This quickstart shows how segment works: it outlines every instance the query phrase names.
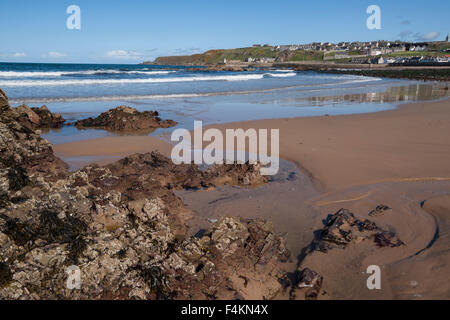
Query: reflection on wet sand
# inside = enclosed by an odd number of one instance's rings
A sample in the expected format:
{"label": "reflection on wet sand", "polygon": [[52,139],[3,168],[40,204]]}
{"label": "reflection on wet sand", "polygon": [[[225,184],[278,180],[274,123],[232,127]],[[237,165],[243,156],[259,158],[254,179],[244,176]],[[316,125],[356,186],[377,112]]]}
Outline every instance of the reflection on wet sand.
{"label": "reflection on wet sand", "polygon": [[317,96],[304,98],[302,100],[314,103],[314,106],[320,106],[329,103],[351,102],[360,103],[391,103],[407,101],[414,101],[435,100],[444,98],[450,96],[450,91],[447,83],[435,83],[431,84],[416,84],[405,86],[399,86],[389,87],[385,92],[375,92],[351,94],[332,96]]}

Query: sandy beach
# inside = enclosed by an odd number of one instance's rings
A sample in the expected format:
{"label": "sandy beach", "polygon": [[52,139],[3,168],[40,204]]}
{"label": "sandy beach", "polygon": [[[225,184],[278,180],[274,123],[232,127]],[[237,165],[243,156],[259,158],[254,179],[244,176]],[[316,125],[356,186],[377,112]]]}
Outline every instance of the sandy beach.
{"label": "sandy beach", "polygon": [[[447,239],[449,227],[450,157],[450,99],[436,102],[423,102],[403,105],[394,110],[365,114],[264,120],[230,123],[211,126],[223,130],[227,128],[280,128],[280,157],[296,164],[303,177],[302,185],[289,194],[288,188],[278,187],[238,197],[236,192],[224,189],[197,193],[199,195],[180,194],[183,200],[204,218],[212,219],[231,211],[246,216],[271,218],[278,230],[287,234],[288,246],[299,258],[291,261],[292,266],[296,264],[314,269],[326,278],[324,286],[327,293],[325,299],[347,298],[378,299],[406,298],[411,299],[445,298],[450,296],[449,282],[446,271],[450,262]],[[332,250],[326,254],[315,252],[303,257],[301,252],[313,238],[313,231],[321,228],[323,219],[341,208],[346,208],[363,218],[369,218],[368,213],[380,203],[393,208],[384,214],[371,219],[390,230],[394,230],[405,245],[397,248],[377,248],[367,243],[354,245],[344,250]],[[55,153],[64,159],[86,158],[80,162],[72,162],[74,166],[81,165],[100,156],[102,162],[111,162],[122,156],[138,152],[157,150],[169,155],[171,145],[153,137],[128,137],[112,137],[68,143],[54,146]],[[382,290],[369,291],[365,284],[365,268],[372,264],[380,265],[382,270]],[[308,194],[296,202],[291,199],[295,197],[295,192]],[[269,210],[267,204],[282,199],[281,203]],[[286,221],[296,221],[292,225]]]}
{"label": "sandy beach", "polygon": [[[404,181],[418,179],[429,179],[450,178],[450,151],[448,131],[450,123],[450,100],[438,101],[440,102],[406,104],[394,110],[368,114],[261,120],[229,123],[210,126],[221,130],[237,128],[280,128],[280,152],[281,158],[292,161],[311,174],[316,183],[326,191],[333,191],[356,185],[387,181]],[[123,156],[134,153],[155,150],[168,154],[171,148],[169,144],[150,136],[121,136],[95,139],[55,145],[54,151],[63,158],[81,156]]]}

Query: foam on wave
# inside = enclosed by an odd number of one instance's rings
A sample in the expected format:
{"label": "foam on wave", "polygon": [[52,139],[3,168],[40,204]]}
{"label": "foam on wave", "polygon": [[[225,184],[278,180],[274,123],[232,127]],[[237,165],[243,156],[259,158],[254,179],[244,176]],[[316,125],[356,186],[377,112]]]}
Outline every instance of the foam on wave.
{"label": "foam on wave", "polygon": [[20,87],[25,86],[29,87],[36,86],[53,86],[76,85],[108,84],[121,84],[132,83],[136,84],[151,83],[185,82],[206,81],[241,81],[261,79],[265,76],[262,74],[247,74],[245,75],[235,75],[213,76],[178,77],[166,78],[157,78],[135,79],[86,79],[80,80],[76,79],[64,80],[31,80],[9,81],[0,81],[0,86],[9,87]]}
{"label": "foam on wave", "polygon": [[83,71],[58,71],[36,72],[31,72],[23,71],[25,72],[7,71],[0,71],[0,77],[6,77],[10,78],[21,77],[56,77],[78,75],[95,75],[118,74],[133,74],[154,75],[169,74],[177,71],[162,70],[148,71],[141,71],[135,70],[131,71],[111,70],[87,70]]}

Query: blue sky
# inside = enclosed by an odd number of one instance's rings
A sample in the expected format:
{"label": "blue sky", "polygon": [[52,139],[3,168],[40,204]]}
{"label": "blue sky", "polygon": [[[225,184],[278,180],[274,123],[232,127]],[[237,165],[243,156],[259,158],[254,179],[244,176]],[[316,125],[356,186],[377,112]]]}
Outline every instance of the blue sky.
{"label": "blue sky", "polygon": [[[175,55],[196,53],[215,48],[226,48],[243,47],[258,43],[286,44],[328,41],[333,42],[358,40],[363,41],[383,39],[388,40],[442,40],[450,30],[450,0],[387,0],[383,1],[347,0],[322,0],[318,1],[286,0],[268,1],[166,0],[162,1],[146,0],[69,0],[0,0],[0,61],[37,62],[136,63],[145,60],[151,60],[160,55]],[[366,26],[367,17],[366,8],[373,3],[381,8],[382,30],[369,30]],[[69,30],[66,26],[66,8],[73,3],[81,8],[81,30]]]}

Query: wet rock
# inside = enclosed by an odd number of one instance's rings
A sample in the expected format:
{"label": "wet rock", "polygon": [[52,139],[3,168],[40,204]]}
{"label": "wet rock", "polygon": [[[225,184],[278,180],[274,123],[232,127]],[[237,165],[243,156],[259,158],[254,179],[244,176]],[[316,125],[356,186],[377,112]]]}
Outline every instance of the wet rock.
{"label": "wet rock", "polygon": [[16,106],[15,110],[19,115],[18,122],[27,127],[31,129],[35,127],[36,128],[38,128],[40,124],[40,119],[38,115],[29,107],[25,105],[21,105],[17,107]]}
{"label": "wet rock", "polygon": [[321,234],[322,240],[328,242],[334,243],[340,245],[346,245],[353,240],[352,233],[352,226],[354,226],[356,222],[354,215],[346,209],[342,209],[329,218]]}
{"label": "wet rock", "polygon": [[376,244],[380,247],[398,247],[405,244],[395,235],[395,233],[387,231],[381,231],[374,236],[374,240]]}
{"label": "wet rock", "polygon": [[25,105],[21,105],[13,109],[19,114],[17,121],[22,125],[30,129],[51,128],[58,128],[62,126],[65,120],[60,114],[55,113],[51,113],[45,105],[39,108],[31,108]]}
{"label": "wet rock", "polygon": [[204,185],[210,187],[216,187],[222,185],[228,184],[232,185],[251,186],[257,186],[268,182],[268,176],[261,176],[260,171],[261,166],[260,163],[255,164],[251,164],[248,162],[244,164],[233,164],[215,165],[208,169],[204,175],[203,174],[205,180]]}
{"label": "wet rock", "polygon": [[374,210],[370,211],[369,216],[374,217],[372,216],[377,216],[385,212],[386,211],[391,210],[391,208],[385,205],[378,205]]}
{"label": "wet rock", "polygon": [[56,113],[51,113],[45,105],[39,108],[32,108],[33,111],[39,116],[40,126],[42,128],[58,128],[62,126],[65,121],[65,120],[60,114]]}
{"label": "wet rock", "polygon": [[305,293],[305,299],[310,300],[315,300],[318,296],[322,287],[323,277],[316,272],[308,268],[306,268],[300,271],[299,270],[297,288],[303,289],[305,288],[307,289]]}
{"label": "wet rock", "polygon": [[311,250],[318,250],[324,252],[334,248],[344,248],[350,244],[353,243],[369,239],[373,239],[379,247],[389,246],[392,247],[398,246],[404,243],[396,237],[395,233],[386,231],[381,228],[374,222],[367,219],[363,220],[356,217],[353,213],[346,209],[340,209],[340,210],[326,219],[324,228],[318,232],[315,239],[311,245]]}
{"label": "wet rock", "polygon": [[[284,273],[281,263],[290,257],[283,238],[274,233],[271,224],[263,220],[244,219],[235,217],[222,217],[199,237],[187,237],[185,222],[192,213],[172,191],[184,188],[202,188],[226,183],[249,185],[263,181],[259,176],[258,166],[242,165],[223,168],[216,167],[203,171],[194,165],[175,166],[169,159],[156,152],[128,157],[104,167],[92,165],[70,174],[64,167],[57,171],[58,159],[54,157],[51,145],[32,130],[19,124],[19,114],[9,107],[6,96],[0,89],[0,216],[0,299],[230,299],[234,297],[258,299],[272,299],[282,287],[277,279]],[[81,287],[76,289],[67,288],[68,266],[77,266],[81,273]]]}
{"label": "wet rock", "polygon": [[1,288],[8,284],[12,279],[12,274],[7,264],[2,262],[0,262],[0,288]]}
{"label": "wet rock", "polygon": [[8,99],[6,94],[0,87],[0,107],[9,106]]}
{"label": "wet rock", "polygon": [[29,179],[25,171],[25,170],[20,167],[16,168],[9,168],[8,172],[9,184],[9,189],[13,191],[17,191],[21,189],[30,183]]}
{"label": "wet rock", "polygon": [[96,118],[91,118],[80,120],[75,123],[75,127],[82,128],[95,127],[115,131],[127,131],[150,130],[158,128],[166,128],[174,126],[178,123],[171,120],[161,120],[157,111],[148,111],[140,112],[133,108],[125,106],[121,106],[109,110],[101,114]]}
{"label": "wet rock", "polygon": [[46,174],[53,177],[58,176],[60,177],[67,173],[67,166],[61,160],[54,156],[51,144],[47,140],[42,138],[33,130],[20,124],[19,121],[20,115],[7,104],[7,99],[4,93],[0,93],[0,125],[0,186],[5,177],[9,175],[10,168],[14,168],[14,170],[24,170],[28,176],[38,172]]}

